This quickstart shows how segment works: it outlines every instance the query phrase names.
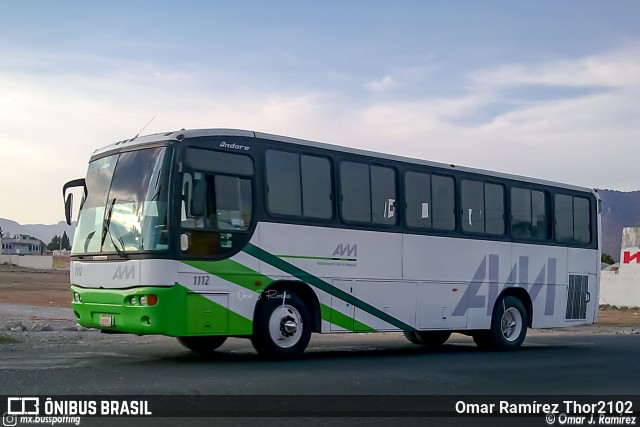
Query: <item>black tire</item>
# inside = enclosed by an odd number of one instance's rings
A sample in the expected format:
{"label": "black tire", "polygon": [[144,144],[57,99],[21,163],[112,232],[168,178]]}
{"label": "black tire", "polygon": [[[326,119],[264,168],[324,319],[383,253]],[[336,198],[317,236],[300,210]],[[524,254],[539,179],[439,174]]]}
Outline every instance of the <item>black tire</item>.
{"label": "black tire", "polygon": [[205,356],[212,356],[218,348],[226,341],[227,337],[225,336],[189,336],[187,337],[178,337],[177,339],[183,346],[192,351]]}
{"label": "black tire", "polygon": [[263,299],[257,309],[254,320],[254,332],[251,339],[254,347],[261,356],[271,359],[289,359],[297,357],[304,352],[310,340],[312,323],[310,312],[303,299],[296,294],[289,291],[278,291],[276,295],[272,295]]}
{"label": "black tire", "polygon": [[482,349],[501,351],[509,351],[518,349],[523,343],[526,336],[529,319],[526,309],[521,300],[514,296],[505,296],[498,300],[494,309],[491,324],[491,329],[488,331],[479,331],[473,334],[474,342]]}
{"label": "black tire", "polygon": [[406,339],[412,343],[417,345],[421,345],[421,343],[415,332],[411,331],[405,331],[403,333]]}
{"label": "black tire", "polygon": [[490,331],[479,331],[472,333],[472,337],[477,347],[483,350],[490,350],[494,349],[493,342],[490,335]]}
{"label": "black tire", "polygon": [[415,333],[420,343],[421,344],[428,347],[437,347],[441,346],[449,339],[451,335],[451,331],[419,331]]}

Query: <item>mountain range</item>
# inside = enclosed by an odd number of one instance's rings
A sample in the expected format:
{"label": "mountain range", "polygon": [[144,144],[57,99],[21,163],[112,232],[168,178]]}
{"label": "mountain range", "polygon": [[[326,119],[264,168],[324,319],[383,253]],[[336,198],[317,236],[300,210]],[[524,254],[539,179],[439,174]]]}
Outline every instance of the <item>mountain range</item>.
{"label": "mountain range", "polygon": [[[617,261],[619,261],[621,237],[623,227],[640,226],[640,191],[623,192],[613,190],[601,189],[597,190],[602,200],[603,211],[602,216],[602,232],[603,252],[609,254]],[[76,224],[69,226],[63,221],[56,224],[47,225],[39,224],[27,224],[23,225],[11,220],[0,218],[0,226],[4,232],[12,236],[16,234],[26,234],[42,240],[45,244],[50,242],[54,235],[61,236],[65,230],[68,236],[72,241]]]}
{"label": "mountain range", "polygon": [[0,225],[6,237],[8,234],[12,237],[17,234],[28,235],[39,239],[46,244],[50,243],[54,235],[62,236],[65,231],[72,242],[75,229],[75,224],[68,226],[64,220],[56,224],[45,225],[43,224],[20,224],[12,220],[0,218]]}
{"label": "mountain range", "polygon": [[625,227],[636,227],[640,226],[640,191],[623,192],[612,190],[597,190],[602,200],[602,242],[603,252],[612,256],[614,260],[619,261],[622,230]]}

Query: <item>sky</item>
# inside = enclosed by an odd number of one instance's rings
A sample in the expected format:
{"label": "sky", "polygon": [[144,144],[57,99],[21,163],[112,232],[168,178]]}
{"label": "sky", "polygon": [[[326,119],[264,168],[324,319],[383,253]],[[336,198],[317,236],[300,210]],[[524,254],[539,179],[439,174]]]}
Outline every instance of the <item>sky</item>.
{"label": "sky", "polygon": [[0,216],[23,223],[56,223],[65,217],[61,189],[65,182],[84,176],[93,150],[137,134],[154,117],[142,134],[193,128],[240,128],[580,185],[624,191],[640,190],[637,154],[640,135],[640,1],[454,1],[241,1],[42,1],[0,2],[0,183]]}

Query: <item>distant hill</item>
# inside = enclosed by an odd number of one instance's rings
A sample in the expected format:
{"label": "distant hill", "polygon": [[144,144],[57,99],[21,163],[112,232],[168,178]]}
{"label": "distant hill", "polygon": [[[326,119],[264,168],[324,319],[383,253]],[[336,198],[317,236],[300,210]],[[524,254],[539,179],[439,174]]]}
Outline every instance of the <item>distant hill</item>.
{"label": "distant hill", "polygon": [[640,226],[640,191],[623,192],[611,190],[598,190],[603,205],[602,222],[602,232],[603,252],[609,254],[617,261],[619,261],[622,230],[625,227]]}
{"label": "distant hill", "polygon": [[55,235],[61,236],[66,231],[68,237],[72,242],[75,229],[75,222],[72,226],[68,226],[64,220],[56,224],[47,225],[41,224],[27,224],[23,225],[8,219],[0,218],[0,226],[4,232],[10,234],[12,237],[17,234],[29,235],[38,238],[47,245]]}

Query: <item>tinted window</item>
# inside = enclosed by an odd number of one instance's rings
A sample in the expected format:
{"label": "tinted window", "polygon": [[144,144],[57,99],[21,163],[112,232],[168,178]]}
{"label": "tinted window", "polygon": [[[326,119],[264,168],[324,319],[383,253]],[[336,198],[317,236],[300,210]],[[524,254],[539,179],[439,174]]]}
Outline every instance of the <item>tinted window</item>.
{"label": "tinted window", "polygon": [[461,197],[462,211],[461,222],[463,231],[474,232],[484,232],[484,194],[483,183],[476,181],[462,180],[461,185]]}
{"label": "tinted window", "polygon": [[289,215],[302,215],[301,194],[300,170],[299,155],[292,153],[282,152],[269,150],[266,155],[267,198],[268,208],[271,213]]}
{"label": "tinted window", "polygon": [[342,218],[348,221],[371,222],[370,178],[369,173],[369,165],[351,162],[342,162],[340,165],[340,179]]}
{"label": "tinted window", "polygon": [[331,167],[329,160],[325,158],[278,151],[268,150],[266,156],[266,170],[268,194],[267,200],[269,213],[300,216],[315,218],[331,218],[333,214]]}
{"label": "tinted window", "polygon": [[555,231],[556,239],[561,242],[569,242],[573,240],[573,205],[571,196],[561,195],[555,195]]}
{"label": "tinted window", "polygon": [[395,224],[397,216],[395,213],[396,196],[395,173],[393,169],[384,167],[371,166],[370,170],[371,176],[372,219],[372,222],[380,224]]}
{"label": "tinted window", "polygon": [[251,219],[252,208],[251,199],[251,184],[249,180],[235,177],[220,175],[215,175],[214,186],[215,184],[215,208],[211,213],[211,225],[220,230],[247,230]]}
{"label": "tinted window", "polygon": [[486,233],[498,235],[503,235],[505,231],[504,208],[504,189],[502,185],[492,184],[487,183],[485,186],[485,215]]}
{"label": "tinted window", "polygon": [[329,160],[325,158],[303,155],[301,158],[303,215],[306,217],[321,218],[331,218],[333,214],[331,178],[331,166]]}
{"label": "tinted window", "polygon": [[422,228],[431,228],[431,175],[413,172],[406,172],[405,177],[406,216],[407,225],[411,227]]}
{"label": "tinted window", "polygon": [[546,196],[544,192],[534,190],[531,192],[532,198],[532,225],[531,227],[532,237],[538,239],[547,239],[550,237],[547,217]]}
{"label": "tinted window", "polygon": [[587,244],[591,242],[590,217],[590,203],[588,199],[581,197],[575,197],[564,195],[556,195],[555,200],[555,228],[556,238],[559,242]]}
{"label": "tinted window", "polygon": [[[182,212],[182,233],[188,237],[185,241],[188,245],[184,253],[189,256],[200,257],[212,257],[221,256],[229,252],[236,251],[246,244],[249,238],[247,234],[241,233],[248,230],[251,221],[252,209],[252,198],[251,181],[243,177],[197,172],[191,173],[185,173],[183,177]],[[194,210],[197,205],[203,209]]]}
{"label": "tinted window", "polygon": [[452,230],[455,228],[455,195],[454,182],[453,178],[439,175],[432,175],[432,191],[433,207],[432,211],[433,217],[433,229]]}
{"label": "tinted window", "polygon": [[590,227],[589,200],[585,198],[577,197],[573,197],[574,207],[574,240],[581,243],[590,243],[591,239]]}
{"label": "tinted window", "polygon": [[238,175],[253,176],[253,164],[251,158],[247,156],[230,153],[192,148],[186,152],[186,161],[189,166],[196,170],[234,175]]}
{"label": "tinted window", "polygon": [[479,181],[463,180],[461,183],[461,201],[462,205],[461,216],[462,229],[466,232],[477,232],[498,235],[504,234],[504,190],[501,185],[485,183]]}
{"label": "tinted window", "polygon": [[518,188],[511,188],[511,233],[514,238],[531,238],[531,191],[526,189]]}

